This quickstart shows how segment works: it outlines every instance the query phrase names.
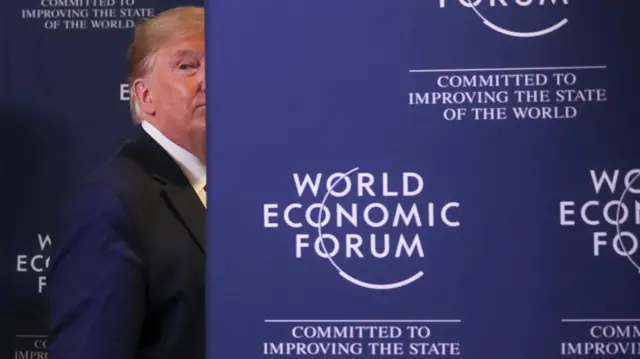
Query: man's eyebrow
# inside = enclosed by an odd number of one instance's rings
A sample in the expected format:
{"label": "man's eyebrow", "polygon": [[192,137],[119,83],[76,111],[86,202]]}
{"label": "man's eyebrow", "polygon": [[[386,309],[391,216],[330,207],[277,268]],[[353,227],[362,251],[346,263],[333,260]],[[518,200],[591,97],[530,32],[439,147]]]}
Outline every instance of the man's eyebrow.
{"label": "man's eyebrow", "polygon": [[182,57],[188,55],[195,55],[196,53],[196,51],[189,49],[182,49],[175,52],[174,52],[172,56],[177,58],[178,57]]}

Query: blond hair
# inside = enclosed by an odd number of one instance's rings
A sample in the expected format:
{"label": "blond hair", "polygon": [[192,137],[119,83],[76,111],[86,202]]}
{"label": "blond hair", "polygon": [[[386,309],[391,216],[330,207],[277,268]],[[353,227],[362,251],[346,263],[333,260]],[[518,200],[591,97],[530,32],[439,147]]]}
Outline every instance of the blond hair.
{"label": "blond hair", "polygon": [[140,123],[142,120],[140,116],[138,104],[133,87],[133,83],[136,79],[146,76],[152,67],[154,55],[165,43],[172,39],[188,36],[200,32],[204,31],[204,8],[193,6],[184,6],[167,10],[156,15],[148,19],[136,26],[134,34],[134,38],[127,52],[129,69],[128,79],[128,83],[130,87],[130,109],[134,122]]}

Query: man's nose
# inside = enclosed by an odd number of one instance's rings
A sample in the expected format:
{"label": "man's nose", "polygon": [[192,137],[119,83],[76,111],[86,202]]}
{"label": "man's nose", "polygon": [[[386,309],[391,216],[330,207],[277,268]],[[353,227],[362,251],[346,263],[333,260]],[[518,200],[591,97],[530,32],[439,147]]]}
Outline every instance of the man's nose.
{"label": "man's nose", "polygon": [[198,76],[199,76],[198,80],[199,80],[200,87],[202,91],[206,91],[206,72],[205,63],[203,60],[202,64],[203,64],[200,69]]}

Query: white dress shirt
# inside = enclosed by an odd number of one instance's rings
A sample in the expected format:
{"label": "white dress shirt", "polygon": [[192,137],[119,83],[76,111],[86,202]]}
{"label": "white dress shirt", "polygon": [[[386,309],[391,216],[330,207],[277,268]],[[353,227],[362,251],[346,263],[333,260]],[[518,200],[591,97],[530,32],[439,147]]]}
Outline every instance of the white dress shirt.
{"label": "white dress shirt", "polygon": [[196,156],[174,143],[165,136],[156,128],[147,121],[143,121],[141,126],[159,145],[163,147],[178,164],[183,171],[190,182],[194,190],[199,197],[206,209],[207,201],[206,192],[204,189],[206,182],[206,165],[202,164],[200,160]]}

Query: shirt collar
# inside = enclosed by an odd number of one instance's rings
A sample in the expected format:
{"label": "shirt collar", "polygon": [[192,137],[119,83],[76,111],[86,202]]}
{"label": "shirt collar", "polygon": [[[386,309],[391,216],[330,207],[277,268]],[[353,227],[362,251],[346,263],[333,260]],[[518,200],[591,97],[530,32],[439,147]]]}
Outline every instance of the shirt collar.
{"label": "shirt collar", "polygon": [[162,147],[166,150],[173,159],[177,162],[196,191],[202,190],[206,183],[206,166],[195,156],[170,140],[149,122],[143,120],[141,127]]}

